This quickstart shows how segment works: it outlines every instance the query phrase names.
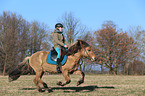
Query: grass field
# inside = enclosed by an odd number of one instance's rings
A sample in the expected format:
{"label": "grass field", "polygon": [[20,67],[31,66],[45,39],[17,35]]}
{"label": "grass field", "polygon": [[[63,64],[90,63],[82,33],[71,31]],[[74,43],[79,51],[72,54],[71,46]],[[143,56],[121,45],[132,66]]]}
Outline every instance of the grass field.
{"label": "grass field", "polygon": [[64,81],[64,79],[62,75],[44,75],[42,79],[44,81],[48,84],[48,86],[52,88],[53,92],[49,93],[46,91],[42,93],[38,92],[33,82],[33,80],[35,76],[33,75],[25,75],[21,76],[18,80],[12,82],[8,82],[8,77],[6,76],[0,76],[0,87],[1,85],[0,92],[0,96],[145,96],[145,76],[125,76],[121,75],[117,76],[111,75],[91,75],[87,74],[85,78],[85,82],[81,85],[80,86],[76,86],[76,82],[78,81],[80,77],[77,75],[72,75],[70,76],[72,81],[71,83],[63,87],[58,86],[56,85],[57,81]]}

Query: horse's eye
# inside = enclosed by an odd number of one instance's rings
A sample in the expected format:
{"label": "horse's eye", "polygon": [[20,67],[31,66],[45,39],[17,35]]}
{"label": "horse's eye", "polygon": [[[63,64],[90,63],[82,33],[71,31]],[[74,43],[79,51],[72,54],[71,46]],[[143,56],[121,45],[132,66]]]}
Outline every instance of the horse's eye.
{"label": "horse's eye", "polygon": [[92,51],[90,49],[87,51]]}

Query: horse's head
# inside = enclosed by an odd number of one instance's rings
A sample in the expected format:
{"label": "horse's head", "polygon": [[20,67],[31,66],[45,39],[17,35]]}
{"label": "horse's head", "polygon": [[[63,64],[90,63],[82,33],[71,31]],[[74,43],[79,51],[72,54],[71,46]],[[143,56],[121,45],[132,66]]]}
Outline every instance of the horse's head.
{"label": "horse's head", "polygon": [[80,40],[77,41],[80,43],[82,55],[83,57],[91,59],[91,61],[95,61],[96,60],[96,56],[93,51],[90,45],[84,41]]}
{"label": "horse's head", "polygon": [[76,42],[73,44],[71,46],[68,50],[67,53],[67,55],[72,55],[76,53],[80,52],[80,56],[88,58],[92,60],[93,61],[97,60],[96,59],[96,56],[92,50],[91,46],[87,43],[85,41],[81,40],[78,39],[77,42]]}
{"label": "horse's head", "polygon": [[91,47],[89,46],[87,47],[86,47],[82,49],[82,53],[83,57],[85,57],[91,59],[91,61],[95,61],[96,60],[96,56],[93,51]]}

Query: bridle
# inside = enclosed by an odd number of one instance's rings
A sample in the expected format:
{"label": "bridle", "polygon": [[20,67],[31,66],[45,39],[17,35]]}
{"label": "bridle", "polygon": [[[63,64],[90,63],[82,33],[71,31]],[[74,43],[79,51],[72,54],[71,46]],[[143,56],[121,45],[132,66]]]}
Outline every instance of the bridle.
{"label": "bridle", "polygon": [[92,58],[88,53],[86,50],[86,48],[84,48],[84,55],[86,51],[86,53],[88,56],[88,57]]}
{"label": "bridle", "polygon": [[[79,57],[74,54],[72,55],[78,58],[80,58],[81,64],[80,65],[84,64],[83,63],[83,62],[82,58]],[[92,58],[88,53],[86,50],[86,48],[84,48],[84,55],[86,53],[88,56],[88,57]],[[84,56],[83,56],[83,58],[87,58]]]}
{"label": "bridle", "polygon": [[[88,53],[86,50],[86,48],[84,48],[84,55],[85,53],[89,56],[88,57],[92,58]],[[73,55],[73,56],[77,57],[80,58],[74,54]],[[82,57],[87,58],[85,56]]]}

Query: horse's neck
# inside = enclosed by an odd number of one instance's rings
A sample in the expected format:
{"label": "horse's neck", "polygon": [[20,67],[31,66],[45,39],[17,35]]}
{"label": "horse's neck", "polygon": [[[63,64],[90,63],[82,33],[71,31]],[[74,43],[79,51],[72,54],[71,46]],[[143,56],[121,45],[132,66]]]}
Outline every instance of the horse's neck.
{"label": "horse's neck", "polygon": [[75,53],[74,55],[71,55],[71,57],[74,61],[75,62],[79,61],[80,59],[81,57],[82,59],[81,52],[77,52],[79,53]]}

